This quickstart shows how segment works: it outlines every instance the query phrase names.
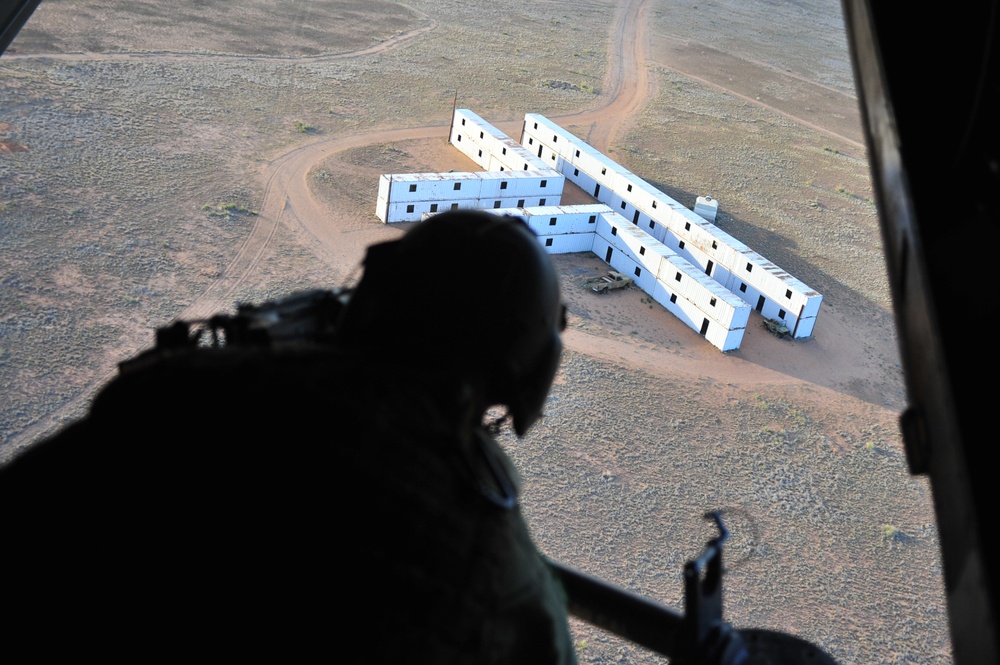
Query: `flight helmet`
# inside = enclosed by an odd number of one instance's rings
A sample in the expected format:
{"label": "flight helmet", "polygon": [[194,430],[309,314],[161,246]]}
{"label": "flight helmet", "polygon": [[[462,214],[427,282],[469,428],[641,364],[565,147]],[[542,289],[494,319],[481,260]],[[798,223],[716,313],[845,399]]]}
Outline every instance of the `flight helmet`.
{"label": "flight helmet", "polygon": [[522,218],[463,210],[441,213],[423,221],[399,239],[369,247],[364,262],[364,272],[345,309],[338,327],[338,341],[347,348],[361,349],[393,359],[410,368],[418,367],[474,386],[484,407],[506,405],[519,437],[537,421],[556,372],[562,347],[560,333],[565,327],[565,308],[560,299],[558,275],[537,237]]}

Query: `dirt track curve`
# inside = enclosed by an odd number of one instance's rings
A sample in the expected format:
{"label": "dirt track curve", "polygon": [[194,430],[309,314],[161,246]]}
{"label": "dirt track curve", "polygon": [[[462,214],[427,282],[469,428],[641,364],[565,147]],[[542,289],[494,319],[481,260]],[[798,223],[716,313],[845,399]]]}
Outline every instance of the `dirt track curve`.
{"label": "dirt track curve", "polygon": [[[337,277],[343,280],[353,271],[366,246],[385,237],[385,228],[377,223],[366,231],[343,233],[352,224],[342,209],[332,209],[318,202],[310,189],[308,174],[316,166],[346,151],[372,144],[447,137],[448,128],[444,125],[326,137],[286,153],[268,163],[262,175],[265,197],[252,232],[223,274],[200,298],[182,313],[181,318],[200,319],[233,306],[231,296],[243,280],[250,276],[278,224],[286,224],[311,240],[312,250],[337,271]],[[552,118],[564,125],[589,127],[586,140],[605,152],[640,113],[655,93],[648,71],[649,38],[645,16],[651,0],[621,0],[609,33],[609,65],[601,97],[594,108]],[[671,372],[707,376],[724,375],[733,382],[732,362],[743,362],[719,353],[713,348],[704,349],[687,356],[657,349],[640,348],[626,340],[596,340],[585,331],[569,329],[563,337],[568,348],[633,368],[669,367]],[[793,377],[755,365],[753,372],[740,373],[748,382],[774,384],[794,382]],[[502,129],[511,133],[520,128],[520,123],[496,123]]]}
{"label": "dirt track curve", "polygon": [[[214,284],[180,315],[185,319],[199,319],[232,306],[231,295],[252,272],[279,223],[287,224],[313,240],[313,250],[331,265],[346,271],[350,269],[339,261],[344,256],[359,257],[372,236],[363,233],[352,235],[348,247],[339,229],[344,223],[342,211],[328,209],[317,202],[310,189],[307,176],[314,166],[344,151],[376,143],[397,142],[446,136],[448,130],[446,124],[389,131],[373,131],[356,135],[328,136],[311,144],[297,148],[271,161],[262,174],[265,195],[259,215],[250,234],[236,255]],[[651,92],[644,62],[648,45],[645,21],[639,19],[648,8],[649,0],[623,0],[616,11],[609,38],[610,65],[598,107],[554,119],[591,127],[587,138],[596,148],[607,149],[620,129],[626,126],[650,98]]]}

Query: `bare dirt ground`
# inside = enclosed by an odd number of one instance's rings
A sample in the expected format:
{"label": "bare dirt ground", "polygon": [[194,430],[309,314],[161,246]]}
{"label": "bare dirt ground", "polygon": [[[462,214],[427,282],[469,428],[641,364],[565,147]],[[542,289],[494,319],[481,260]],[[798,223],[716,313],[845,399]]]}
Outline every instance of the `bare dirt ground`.
{"label": "bare dirt ground", "polygon": [[[790,4],[640,0],[509,2],[499,9],[458,2],[269,4],[185,3],[165,16],[159,3],[133,3],[127,12],[111,2],[44,2],[0,65],[0,461],[76,416],[121,360],[151,343],[151,330],[176,318],[196,318],[301,288],[351,283],[367,245],[402,233],[373,217],[378,174],[474,168],[445,141],[453,96],[516,137],[525,111],[544,113],[687,205],[702,193],[721,201],[719,226],[821,292],[825,298],[813,340],[790,342],[768,335],[755,314],[739,351],[723,355],[637,290],[595,296],[578,285],[605,265],[593,255],[556,256],[570,315],[564,362],[541,423],[521,442],[508,435],[503,442],[525,476],[524,509],[542,549],[553,558],[680,609],[681,567],[713,535],[699,515],[721,507],[733,533],[727,561],[726,618],[735,624],[787,630],[821,645],[843,663],[942,663],[951,661],[936,534],[928,484],[907,474],[896,419],[905,402],[878,231],[838,3],[822,0]],[[580,622],[573,622],[582,663],[658,663],[658,657]]]}

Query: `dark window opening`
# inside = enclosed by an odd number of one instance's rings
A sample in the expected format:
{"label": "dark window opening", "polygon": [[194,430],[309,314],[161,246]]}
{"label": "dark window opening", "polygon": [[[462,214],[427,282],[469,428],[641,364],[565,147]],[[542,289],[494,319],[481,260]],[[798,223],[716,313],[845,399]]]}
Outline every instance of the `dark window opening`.
{"label": "dark window opening", "polygon": [[557,222],[557,218],[555,217],[551,217],[549,221],[549,225],[551,226],[555,226]]}
{"label": "dark window opening", "polygon": [[484,132],[481,131],[480,134],[480,138],[483,139],[484,137]]}
{"label": "dark window opening", "polygon": [[458,135],[457,136],[457,141],[460,142],[462,141],[462,135],[460,134]]}
{"label": "dark window opening", "polygon": [[672,303],[676,303],[677,297],[677,295],[675,294],[671,294],[670,298],[670,302]]}
{"label": "dark window opening", "polygon": [[502,181],[500,185],[500,189],[502,190],[507,189],[508,183],[507,181]]}
{"label": "dark window opening", "polygon": [[676,272],[675,277],[675,281],[681,282],[682,274],[681,272]]}
{"label": "dark window opening", "polygon": [[541,180],[540,185],[541,188],[545,188],[547,185],[547,180]]}
{"label": "dark window opening", "polygon": [[505,155],[506,155],[507,149],[505,148],[502,149],[502,154]]}
{"label": "dark window opening", "polygon": [[739,290],[744,293],[746,292],[747,286],[745,283],[741,283]]}
{"label": "dark window opening", "polygon": [[612,226],[612,234],[613,236],[617,236],[617,227]]}
{"label": "dark window opening", "polygon": [[685,225],[685,230],[688,231],[690,230],[690,222],[686,222]]}
{"label": "dark window opening", "polygon": [[751,272],[753,267],[751,263],[748,262],[746,265],[746,270],[748,273]]}
{"label": "dark window opening", "polygon": [[654,209],[657,208],[657,203],[658,202],[654,201],[652,202],[652,206]]}
{"label": "dark window opening", "polygon": [[543,206],[546,205],[546,200],[547,199],[543,198],[539,200],[539,206]]}
{"label": "dark window opening", "polygon": [[459,206],[458,203],[455,203],[451,204],[451,210],[457,210]]}
{"label": "dark window opening", "polygon": [[601,170],[602,175],[605,175],[606,173],[606,168],[602,168],[602,172]]}
{"label": "dark window opening", "polygon": [[481,157],[482,157],[482,150],[479,150],[478,152],[478,156]]}
{"label": "dark window opening", "polygon": [[712,242],[712,247],[713,249],[717,249],[717,242],[715,241]]}
{"label": "dark window opening", "polygon": [[630,192],[631,192],[633,187],[630,183],[627,187],[627,191]]}
{"label": "dark window opening", "polygon": [[529,138],[529,145],[533,145],[533,138]]}
{"label": "dark window opening", "polygon": [[538,123],[537,122],[533,124],[535,125],[533,125],[534,129],[537,129],[538,127]]}
{"label": "dark window opening", "polygon": [[557,142],[558,138],[557,134],[556,136],[555,134],[553,138],[553,143]]}
{"label": "dark window opening", "polygon": [[551,155],[551,160],[554,161],[556,160],[556,155],[557,154],[553,153]]}
{"label": "dark window opening", "polygon": [[518,199],[517,207],[522,208],[524,207],[525,201],[524,199],[520,199],[519,201]]}
{"label": "dark window opening", "polygon": [[407,206],[407,213],[413,213],[415,208],[415,206],[411,204]]}
{"label": "dark window opening", "polygon": [[680,240],[678,245],[679,249],[682,249],[682,251],[685,247],[685,242],[682,240]]}
{"label": "dark window opening", "polygon": [[434,213],[438,211],[438,205],[439,204],[435,203],[430,205],[430,212]]}
{"label": "dark window opening", "polygon": [[639,252],[642,257],[645,254],[646,248],[645,246],[641,246]]}
{"label": "dark window opening", "polygon": [[783,320],[785,318],[785,314],[786,314],[784,310],[779,310],[778,314],[778,318]]}
{"label": "dark window opening", "polygon": [[714,296],[710,301],[710,305],[714,307],[715,305],[716,307],[717,300]]}
{"label": "dark window opening", "polygon": [[548,247],[552,246],[553,242],[553,239],[551,238],[547,238],[545,242],[545,246]]}
{"label": "dark window opening", "polygon": [[498,200],[494,202],[494,209],[499,209],[501,206],[501,201]]}
{"label": "dark window opening", "polygon": [[409,192],[415,192],[417,189],[417,185],[415,184],[410,184],[409,187]]}
{"label": "dark window opening", "polygon": [[460,190],[461,188],[461,183],[455,183],[453,189],[456,190]]}
{"label": "dark window opening", "polygon": [[500,168],[500,171],[504,171],[505,169],[502,165]]}
{"label": "dark window opening", "polygon": [[524,169],[522,170],[528,170],[528,164],[524,164]]}
{"label": "dark window opening", "polygon": [[641,270],[638,266],[634,269],[634,273],[636,277],[640,276],[641,274]]}
{"label": "dark window opening", "polygon": [[790,299],[792,296],[792,291],[787,289],[785,295],[786,299]]}
{"label": "dark window opening", "polygon": [[466,124],[466,119],[463,118],[461,121],[461,124],[464,125]]}
{"label": "dark window opening", "polygon": [[626,208],[626,202],[622,201],[621,204],[621,208],[624,209]]}
{"label": "dark window opening", "polygon": [[576,157],[580,157],[580,150],[576,150],[575,155]]}
{"label": "dark window opening", "polygon": [[596,215],[591,215],[589,218],[589,219],[588,223],[592,223],[591,224],[596,222]]}
{"label": "dark window opening", "polygon": [[579,169],[574,169],[574,176],[579,176]]}
{"label": "dark window opening", "polygon": [[654,224],[653,220],[650,220],[649,223],[649,228],[652,229],[654,228]]}

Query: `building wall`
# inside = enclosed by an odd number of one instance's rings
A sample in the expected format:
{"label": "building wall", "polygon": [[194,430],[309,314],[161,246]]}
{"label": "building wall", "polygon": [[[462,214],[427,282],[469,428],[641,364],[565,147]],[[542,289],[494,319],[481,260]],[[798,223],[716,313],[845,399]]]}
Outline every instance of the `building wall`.
{"label": "building wall", "polygon": [[450,209],[499,208],[560,205],[565,178],[559,171],[550,168],[518,143],[468,109],[458,109],[455,114],[450,140],[453,145],[486,170],[482,172],[399,174],[385,174],[380,177],[375,214],[383,223],[418,222],[425,215]]}
{"label": "building wall", "polygon": [[[468,109],[456,109],[452,123],[450,142],[488,171],[499,171],[501,166],[506,171],[521,171],[536,170],[543,171],[556,170],[519,143]],[[557,170],[552,177],[561,177]]]}
{"label": "building wall", "polygon": [[563,176],[534,170],[525,172],[463,172],[381,175],[379,185],[379,196],[376,203],[376,216],[384,223],[418,222],[424,214],[443,211],[449,209],[504,208],[560,204],[564,180]]}

